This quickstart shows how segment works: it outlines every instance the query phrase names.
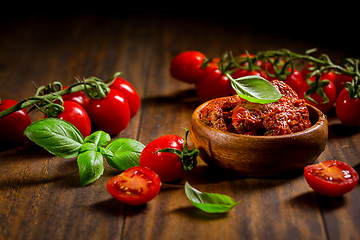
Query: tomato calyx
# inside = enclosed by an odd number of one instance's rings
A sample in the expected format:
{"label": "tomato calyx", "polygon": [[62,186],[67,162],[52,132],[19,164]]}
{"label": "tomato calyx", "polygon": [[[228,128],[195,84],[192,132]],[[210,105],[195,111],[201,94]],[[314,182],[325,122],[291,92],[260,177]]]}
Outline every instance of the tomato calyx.
{"label": "tomato calyx", "polygon": [[187,140],[187,138],[189,131],[188,129],[184,128],[186,132],[185,133],[183,148],[184,149],[180,150],[175,148],[167,148],[159,150],[153,153],[154,154],[158,153],[159,152],[166,152],[176,154],[180,159],[183,167],[185,171],[189,171],[196,167],[197,163],[197,159],[196,159],[199,154],[199,150],[196,150],[194,146],[192,149],[188,149]]}
{"label": "tomato calyx", "polygon": [[310,75],[313,76],[315,75],[315,79],[313,82],[310,78],[306,78],[306,81],[310,88],[306,91],[304,95],[305,99],[312,102],[316,104],[318,104],[314,99],[309,96],[314,93],[318,93],[319,95],[323,100],[322,104],[323,103],[327,103],[329,102],[329,98],[328,97],[325,93],[323,89],[325,87],[330,84],[330,80],[324,79],[325,80],[321,80],[321,75],[319,74],[316,71]]}

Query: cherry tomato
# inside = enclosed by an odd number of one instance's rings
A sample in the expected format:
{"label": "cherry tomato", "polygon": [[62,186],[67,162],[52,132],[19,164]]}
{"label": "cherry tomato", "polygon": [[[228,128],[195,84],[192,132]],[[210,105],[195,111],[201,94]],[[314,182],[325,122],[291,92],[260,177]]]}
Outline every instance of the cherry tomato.
{"label": "cherry tomato", "polygon": [[312,72],[306,68],[311,68],[312,66],[312,64],[310,62],[305,65],[307,66],[303,68],[300,72],[303,78],[303,80],[305,80],[308,74]]}
{"label": "cherry tomato", "polygon": [[116,176],[109,179],[106,185],[108,191],[112,196],[112,197],[121,202],[130,205],[141,205],[155,198],[159,194],[161,184],[160,179],[156,173],[147,168],[137,166],[139,167],[133,167],[126,170],[119,175]]}
{"label": "cherry tomato", "polygon": [[206,59],[206,56],[202,53],[198,51],[186,51],[179,54],[174,57],[171,63],[170,69],[170,73],[172,77],[178,80],[189,83],[195,83],[198,77],[202,72],[203,70],[201,66],[202,66],[204,59]]}
{"label": "cherry tomato", "polygon": [[[249,56],[246,55],[248,54],[245,53],[241,54],[241,55],[237,57],[240,63],[241,62],[245,60],[247,60],[248,56],[251,60],[254,59],[255,56],[252,54],[247,55]],[[258,60],[255,65],[257,66],[255,67],[260,67],[262,64],[261,60]],[[245,62],[239,65],[243,66],[247,66],[249,65],[248,62]]]}
{"label": "cherry tomato", "polygon": [[[25,130],[31,123],[30,117],[25,109],[22,109],[8,115],[0,119],[0,141],[4,142],[19,143],[23,142],[27,139],[24,135]],[[0,112],[1,112],[17,104],[17,101],[10,99],[5,99],[0,101]]]}
{"label": "cherry tomato", "polygon": [[[262,62],[261,69],[263,70],[267,76],[266,75],[266,79],[270,81],[273,80],[278,79],[278,77],[274,76],[275,77],[268,75],[266,73],[267,72],[270,74],[275,75],[275,69],[273,65],[268,61],[267,61],[263,63]],[[284,63],[283,59],[282,61],[281,59],[280,63],[277,63],[277,66],[280,68],[282,68]]]}
{"label": "cherry tomato", "polygon": [[202,103],[215,98],[224,97],[230,95],[232,91],[231,83],[229,78],[221,72],[220,68],[209,67],[204,69],[203,73],[200,75],[195,84],[195,89],[198,97]]}
{"label": "cherry tomato", "polygon": [[359,179],[359,175],[352,167],[345,163],[340,161],[334,160],[330,160],[317,164],[309,165],[304,168],[304,175],[307,182],[312,189],[316,192],[322,195],[332,197],[338,197],[353,190],[357,184]]}
{"label": "cherry tomato", "polygon": [[[89,116],[86,111],[82,106],[75,102],[69,101],[64,101],[63,103],[64,111],[56,116],[56,118],[66,121],[70,123],[76,127],[80,132],[84,138],[90,135],[91,131],[91,122]],[[49,116],[45,115],[45,119]]]}
{"label": "cherry tomato", "polygon": [[[334,82],[334,81],[336,77],[335,73],[332,71],[328,71],[330,72],[323,72],[321,76],[321,80],[325,80],[326,79],[332,82]],[[312,64],[310,63],[308,63],[306,64],[307,68],[303,68],[300,73],[301,73],[303,80],[306,80],[307,75],[312,72],[307,69],[312,67]],[[316,77],[311,77],[314,78]]]}
{"label": "cherry tomato", "polygon": [[[232,75],[233,79],[237,79],[246,76],[250,76],[254,75],[262,77],[266,79],[267,79],[265,72],[257,70],[249,70],[237,69]],[[231,93],[233,94],[237,94],[235,90],[232,87],[231,89]]]}
{"label": "cherry tomato", "polygon": [[99,129],[111,135],[117,135],[127,127],[129,123],[130,119],[130,108],[128,103],[124,95],[120,92],[111,88],[109,92],[104,99],[91,99],[89,104],[88,111],[91,121],[93,121]]}
{"label": "cherry tomato", "polygon": [[298,92],[299,98],[304,99],[309,104],[313,105],[325,114],[331,110],[336,100],[336,89],[333,83],[330,80],[329,84],[324,87],[323,88],[324,93],[325,93],[329,100],[329,102],[325,103],[324,101],[318,93],[313,93],[309,96],[317,102],[317,104],[316,104],[306,99],[305,98],[305,94],[310,88],[307,82],[308,81],[303,81],[303,82]]}
{"label": "cherry tomato", "polygon": [[182,137],[175,135],[165,135],[158,138],[149,143],[143,150],[140,156],[140,166],[147,167],[152,170],[159,175],[162,182],[169,182],[174,181],[182,177],[185,172],[183,165],[181,161],[180,157],[173,153],[165,152],[157,152],[157,151],[168,148],[175,148],[181,151],[183,148],[184,140]]}
{"label": "cherry tomato", "polygon": [[139,96],[138,93],[134,87],[134,86],[124,79],[119,77],[116,77],[114,81],[109,87],[112,89],[118,90],[120,92],[124,95],[129,105],[130,109],[130,116],[131,118],[135,116],[141,104],[141,101]]}
{"label": "cherry tomato", "polygon": [[284,81],[287,84],[296,92],[298,93],[300,89],[303,82],[303,78],[301,74],[298,70],[295,69],[292,74],[288,75]]}
{"label": "cherry tomato", "polygon": [[347,90],[343,89],[337,98],[336,103],[335,110],[338,118],[342,124],[349,126],[360,126],[360,99],[359,97],[355,98],[351,98]]}
{"label": "cherry tomato", "polygon": [[352,77],[348,76],[349,75],[340,74],[336,74],[334,81],[334,85],[335,85],[337,91],[337,95],[341,94],[340,93],[344,88],[346,82],[352,82]]}
{"label": "cherry tomato", "polygon": [[[70,101],[75,102],[82,106],[86,111],[87,108],[89,103],[89,99],[87,97],[84,93],[80,91],[81,92],[77,92],[62,96],[63,100],[66,101]],[[68,86],[63,87],[63,89],[69,88],[68,87]]]}

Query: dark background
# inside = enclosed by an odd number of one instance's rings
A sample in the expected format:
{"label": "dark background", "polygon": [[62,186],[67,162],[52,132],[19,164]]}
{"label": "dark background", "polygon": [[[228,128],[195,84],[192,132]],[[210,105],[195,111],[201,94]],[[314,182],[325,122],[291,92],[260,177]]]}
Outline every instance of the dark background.
{"label": "dark background", "polygon": [[[132,15],[144,19],[155,15],[160,16],[170,16],[179,20],[188,19],[207,23],[210,29],[214,23],[223,25],[231,31],[249,31],[249,34],[261,32],[273,36],[305,41],[315,47],[320,46],[344,52],[347,56],[359,58],[360,50],[358,46],[358,28],[357,7],[347,3],[329,3],[325,5],[314,2],[309,3],[305,2],[277,3],[257,2],[245,3],[241,1],[217,1],[213,2],[181,1],[154,3],[133,1],[129,2],[120,1],[110,2],[68,2],[40,4],[29,3],[21,4],[10,3],[1,10],[0,22],[4,25],[8,25],[12,22],[26,19],[30,17],[36,17],[41,18],[45,21],[67,18],[86,13],[94,15],[100,22],[102,18],[112,16],[122,19]],[[216,41],[216,39],[209,39],[209,41]]]}

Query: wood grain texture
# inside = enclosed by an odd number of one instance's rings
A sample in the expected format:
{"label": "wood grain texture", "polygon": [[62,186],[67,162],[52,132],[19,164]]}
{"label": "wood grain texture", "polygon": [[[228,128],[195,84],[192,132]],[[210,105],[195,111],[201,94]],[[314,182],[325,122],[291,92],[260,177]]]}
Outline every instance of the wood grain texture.
{"label": "wood grain texture", "polygon": [[[89,186],[81,188],[76,159],[62,159],[51,155],[31,142],[16,147],[3,145],[0,152],[0,240],[31,239],[218,239],[360,239],[360,187],[356,187],[354,191],[339,198],[328,198],[315,194],[308,186],[301,172],[287,176],[261,179],[229,176],[220,169],[209,167],[199,159],[199,166],[185,175],[183,179],[172,184],[163,184],[160,194],[153,200],[143,206],[135,207],[123,205],[112,198],[105,188],[106,181],[119,172],[105,164],[104,176]],[[317,45],[307,39],[296,38],[291,34],[275,32],[239,22],[227,22],[200,18],[177,13],[173,15],[159,11],[144,11],[128,14],[119,11],[109,15],[95,10],[52,15],[40,13],[7,20],[1,19],[0,32],[0,99],[10,98],[18,100],[34,95],[34,85],[40,86],[57,80],[69,85],[77,78],[96,76],[105,80],[119,70],[126,75],[126,79],[134,85],[142,99],[141,108],[125,130],[114,138],[129,137],[147,144],[161,135],[170,134],[184,135],[183,127],[189,128],[191,114],[200,103],[196,96],[193,85],[179,82],[171,78],[169,71],[171,59],[182,50],[198,50],[209,56],[219,56],[229,49],[238,55],[246,49],[250,52],[284,48],[301,53],[312,47],[318,47],[319,53],[327,52],[332,59],[341,60],[350,53],[340,48],[328,48],[329,44]],[[333,111],[328,114],[329,138],[326,148],[317,161],[336,159],[348,163],[360,172],[360,129],[343,127],[336,118]],[[184,190],[185,180],[201,191],[225,194],[237,201],[243,200],[236,208],[225,214],[208,214],[196,209],[186,197]],[[31,114],[32,121],[40,118],[40,114]]]}

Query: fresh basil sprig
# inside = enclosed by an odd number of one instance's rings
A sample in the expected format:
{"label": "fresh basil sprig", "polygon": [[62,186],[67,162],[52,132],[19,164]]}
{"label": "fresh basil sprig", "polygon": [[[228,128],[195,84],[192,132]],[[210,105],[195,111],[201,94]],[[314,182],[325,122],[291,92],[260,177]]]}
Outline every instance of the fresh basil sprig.
{"label": "fresh basil sprig", "polygon": [[198,190],[194,188],[187,182],[185,184],[185,192],[190,201],[194,204],[195,207],[199,208],[199,209],[208,213],[223,213],[228,211],[235,207],[235,206],[241,202],[241,200],[237,202],[235,202],[228,196],[220,194],[201,192]]}
{"label": "fresh basil sprig", "polygon": [[95,132],[88,136],[84,139],[76,127],[66,121],[54,118],[48,118],[33,122],[23,133],[31,140],[51,153],[59,157],[66,158],[73,158],[77,157],[77,161],[79,168],[80,181],[83,187],[95,181],[102,175],[104,170],[103,160],[104,156],[109,165],[117,169],[122,171],[135,166],[139,166],[139,157],[145,145],[133,139],[123,138],[117,139],[111,142],[110,135],[102,131]]}
{"label": "fresh basil sprig", "polygon": [[227,76],[231,81],[232,88],[235,90],[240,97],[247,100],[251,102],[263,104],[274,102],[278,101],[282,96],[278,89],[273,86],[270,82],[263,78],[259,76],[253,75],[255,76],[247,76],[236,79],[233,79],[229,73]]}

